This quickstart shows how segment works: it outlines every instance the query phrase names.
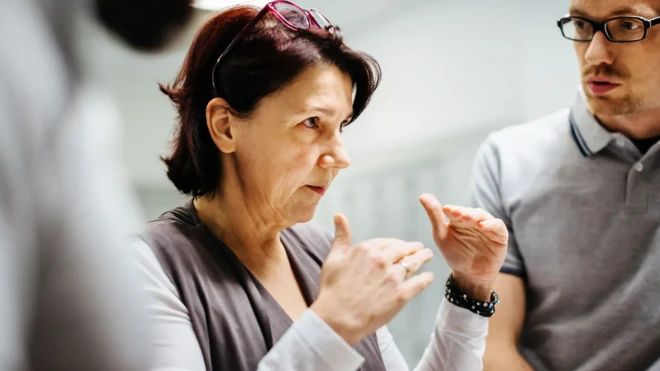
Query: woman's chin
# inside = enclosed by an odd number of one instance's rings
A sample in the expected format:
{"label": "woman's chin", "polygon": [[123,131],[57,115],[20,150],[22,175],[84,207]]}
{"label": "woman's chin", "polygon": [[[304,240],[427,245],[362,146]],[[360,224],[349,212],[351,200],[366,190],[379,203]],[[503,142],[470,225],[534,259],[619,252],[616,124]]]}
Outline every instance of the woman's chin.
{"label": "woman's chin", "polygon": [[291,212],[288,218],[287,218],[296,224],[301,223],[306,223],[312,220],[315,214],[316,209],[318,204],[310,205],[301,206],[294,209],[292,213]]}

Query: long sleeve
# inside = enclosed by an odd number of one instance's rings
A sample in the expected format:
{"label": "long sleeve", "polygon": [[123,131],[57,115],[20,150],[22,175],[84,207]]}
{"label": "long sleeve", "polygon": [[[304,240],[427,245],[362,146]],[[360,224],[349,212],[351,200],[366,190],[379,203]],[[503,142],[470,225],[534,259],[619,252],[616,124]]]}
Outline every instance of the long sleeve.
{"label": "long sleeve", "polygon": [[[454,305],[443,299],[437,314],[433,334],[421,360],[414,370],[419,371],[462,371],[483,370],[482,358],[485,351],[485,341],[488,330],[488,319],[477,315],[469,311]],[[387,327],[383,327],[377,333],[379,345],[388,371],[399,371],[408,370],[408,367],[397,347],[392,336]]]}
{"label": "long sleeve", "polygon": [[[139,239],[134,244],[134,250],[137,254],[136,262],[140,273],[142,289],[147,296],[147,308],[150,320],[154,353],[152,360],[151,370],[163,371],[167,370],[196,371],[206,370],[200,347],[194,333],[188,311],[179,297],[176,289],[163,270],[150,247]],[[311,310],[307,310],[291,327],[260,362],[258,371],[285,370],[295,371],[302,370],[334,371],[355,370],[363,363],[364,359]]]}
{"label": "long sleeve", "polygon": [[258,371],[265,371],[288,370],[295,371],[312,370],[327,371],[356,370],[365,360],[342,339],[321,319],[312,310],[307,310],[284,335],[275,345],[271,351],[263,358],[259,365]]}

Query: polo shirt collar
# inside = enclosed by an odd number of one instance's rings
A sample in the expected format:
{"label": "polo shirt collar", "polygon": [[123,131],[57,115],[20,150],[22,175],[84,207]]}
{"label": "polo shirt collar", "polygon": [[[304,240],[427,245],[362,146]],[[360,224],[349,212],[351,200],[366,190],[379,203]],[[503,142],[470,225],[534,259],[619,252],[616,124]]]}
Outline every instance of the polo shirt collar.
{"label": "polo shirt collar", "polygon": [[600,124],[589,110],[583,90],[580,87],[575,102],[571,110],[569,117],[570,124],[573,137],[581,152],[586,158],[596,154],[605,148],[613,139],[613,135]]}

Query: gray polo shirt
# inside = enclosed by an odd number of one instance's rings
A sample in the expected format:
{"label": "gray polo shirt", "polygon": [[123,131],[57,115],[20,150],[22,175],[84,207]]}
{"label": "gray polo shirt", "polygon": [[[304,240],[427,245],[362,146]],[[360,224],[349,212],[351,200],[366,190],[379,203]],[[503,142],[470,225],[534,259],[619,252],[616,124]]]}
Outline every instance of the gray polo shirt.
{"label": "gray polo shirt", "polygon": [[527,313],[521,337],[521,352],[536,370],[660,370],[660,224],[660,143],[656,143],[644,156],[624,135],[609,132],[589,113],[581,90],[573,107],[529,123],[506,128],[490,135],[477,155],[472,193],[473,203],[505,221],[510,231],[508,255],[502,271],[525,279],[527,294]]}

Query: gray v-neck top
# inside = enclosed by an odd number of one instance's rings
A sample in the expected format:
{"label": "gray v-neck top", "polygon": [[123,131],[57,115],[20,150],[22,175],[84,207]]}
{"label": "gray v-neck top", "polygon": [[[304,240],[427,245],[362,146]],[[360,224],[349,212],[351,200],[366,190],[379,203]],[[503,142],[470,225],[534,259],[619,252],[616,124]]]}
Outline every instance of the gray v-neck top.
{"label": "gray v-neck top", "polygon": [[[292,324],[291,319],[274,299],[225,244],[217,238],[199,219],[191,200],[184,206],[171,210],[149,224],[141,236],[151,248],[166,274],[176,287],[189,313],[194,332],[200,345],[207,370],[256,370],[260,361]],[[281,231],[281,238],[287,252],[293,270],[308,306],[316,299],[322,263],[328,253],[332,239],[330,235],[310,224],[300,224]],[[385,371],[376,335],[372,334],[353,347],[365,360],[360,370]]]}

